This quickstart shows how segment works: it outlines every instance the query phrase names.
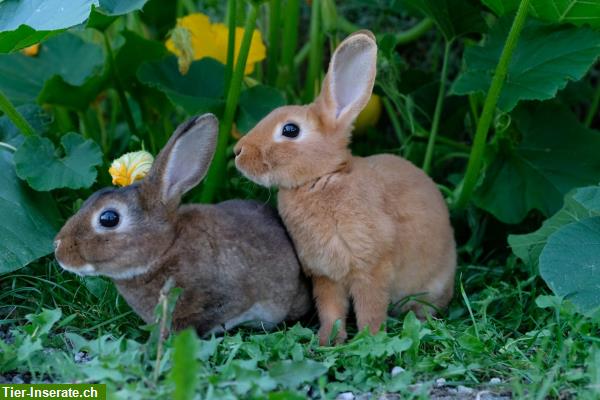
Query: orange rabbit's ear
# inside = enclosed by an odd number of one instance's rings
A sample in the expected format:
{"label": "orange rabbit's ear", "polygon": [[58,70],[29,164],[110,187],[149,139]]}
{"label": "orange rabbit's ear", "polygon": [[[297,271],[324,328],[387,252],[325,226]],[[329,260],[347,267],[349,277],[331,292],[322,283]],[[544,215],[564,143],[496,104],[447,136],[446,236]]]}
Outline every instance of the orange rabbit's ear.
{"label": "orange rabbit's ear", "polygon": [[371,95],[375,80],[376,72],[377,48],[375,38],[370,31],[363,30],[354,33],[348,37],[338,46],[331,59],[328,71],[324,81],[320,97],[317,101],[322,105],[322,113],[327,121],[338,127],[350,126],[358,115],[366,105]]}

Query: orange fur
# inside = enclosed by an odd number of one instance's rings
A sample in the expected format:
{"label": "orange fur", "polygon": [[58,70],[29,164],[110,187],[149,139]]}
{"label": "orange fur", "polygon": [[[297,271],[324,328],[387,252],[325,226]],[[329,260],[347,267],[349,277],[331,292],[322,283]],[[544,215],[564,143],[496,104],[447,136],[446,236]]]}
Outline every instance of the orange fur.
{"label": "orange fur", "polygon": [[[376,44],[371,34],[360,31],[343,41],[334,54],[320,96],[311,105],[281,107],[267,116],[235,146],[236,165],[247,177],[263,185],[279,187],[278,208],[294,243],[305,272],[313,278],[314,294],[321,324],[320,343],[326,344],[336,319],[343,321],[336,342],[346,338],[344,323],[348,299],[352,297],[359,330],[367,327],[375,333],[386,320],[388,306],[412,295],[439,308],[445,307],[452,297],[456,264],[455,244],[446,204],[435,184],[426,174],[408,161],[394,155],[384,154],[365,158],[353,157],[347,147],[353,121],[369,99],[375,76]],[[298,124],[302,135],[292,140],[278,136],[282,125],[290,122]],[[422,317],[426,311],[421,303],[410,301],[401,310],[413,309]]]}

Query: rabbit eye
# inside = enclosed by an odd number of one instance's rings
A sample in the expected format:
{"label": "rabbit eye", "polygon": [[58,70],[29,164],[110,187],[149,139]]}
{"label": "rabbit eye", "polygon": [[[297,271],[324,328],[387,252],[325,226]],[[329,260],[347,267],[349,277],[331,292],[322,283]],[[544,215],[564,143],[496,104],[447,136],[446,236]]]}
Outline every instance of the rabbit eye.
{"label": "rabbit eye", "polygon": [[119,219],[120,219],[119,215],[116,211],[112,210],[107,210],[103,212],[102,212],[99,217],[99,221],[100,225],[106,228],[111,228],[115,227],[119,223]]}
{"label": "rabbit eye", "polygon": [[283,126],[281,134],[286,137],[289,138],[297,138],[300,132],[300,128],[295,124],[291,123],[288,123]]}

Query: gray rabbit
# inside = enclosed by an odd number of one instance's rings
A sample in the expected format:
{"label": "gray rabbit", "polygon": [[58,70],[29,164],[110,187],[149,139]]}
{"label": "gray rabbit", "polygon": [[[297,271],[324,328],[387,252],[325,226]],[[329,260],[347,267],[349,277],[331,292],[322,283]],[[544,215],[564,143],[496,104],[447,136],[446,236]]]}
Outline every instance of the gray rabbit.
{"label": "gray rabbit", "polygon": [[182,195],[198,184],[205,175],[215,151],[218,129],[217,119],[210,113],[191,119],[178,127],[155,161],[147,177],[129,186],[103,189],[92,195],[75,215],[69,219],[55,239],[55,256],[62,268],[80,275],[103,275],[111,278],[126,301],[147,323],[151,322],[160,291],[168,278],[172,278],[175,286],[184,289],[173,314],[173,325],[175,329],[193,326],[201,335],[227,330],[244,323],[272,326],[282,321],[298,319],[311,308],[310,291],[289,238],[275,211],[264,205],[252,201],[232,200],[213,205],[180,205]]}

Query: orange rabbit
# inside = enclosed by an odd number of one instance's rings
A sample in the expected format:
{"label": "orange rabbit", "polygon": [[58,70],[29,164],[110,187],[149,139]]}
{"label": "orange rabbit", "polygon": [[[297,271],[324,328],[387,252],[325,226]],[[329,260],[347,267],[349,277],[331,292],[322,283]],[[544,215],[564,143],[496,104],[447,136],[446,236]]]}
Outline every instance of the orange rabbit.
{"label": "orange rabbit", "polygon": [[348,148],[353,122],[369,100],[375,81],[377,48],[374,36],[369,31],[359,31],[346,38],[334,52],[319,97],[311,104],[303,106],[287,106],[276,109],[235,145],[236,166],[248,178],[262,185],[279,187],[278,203],[279,211],[295,245],[304,270],[313,280],[315,298],[321,324],[319,335],[321,345],[328,343],[335,321],[339,319],[342,323],[334,342],[339,343],[347,338],[344,321],[352,298],[359,330],[367,326],[375,333],[386,320],[388,305],[412,295],[418,300],[407,302],[400,310],[413,309],[421,318],[426,311],[424,302],[439,308],[445,307],[452,298],[456,265],[455,244],[447,207],[434,182],[421,170],[406,160],[394,155],[384,154],[364,158],[352,156]]}

